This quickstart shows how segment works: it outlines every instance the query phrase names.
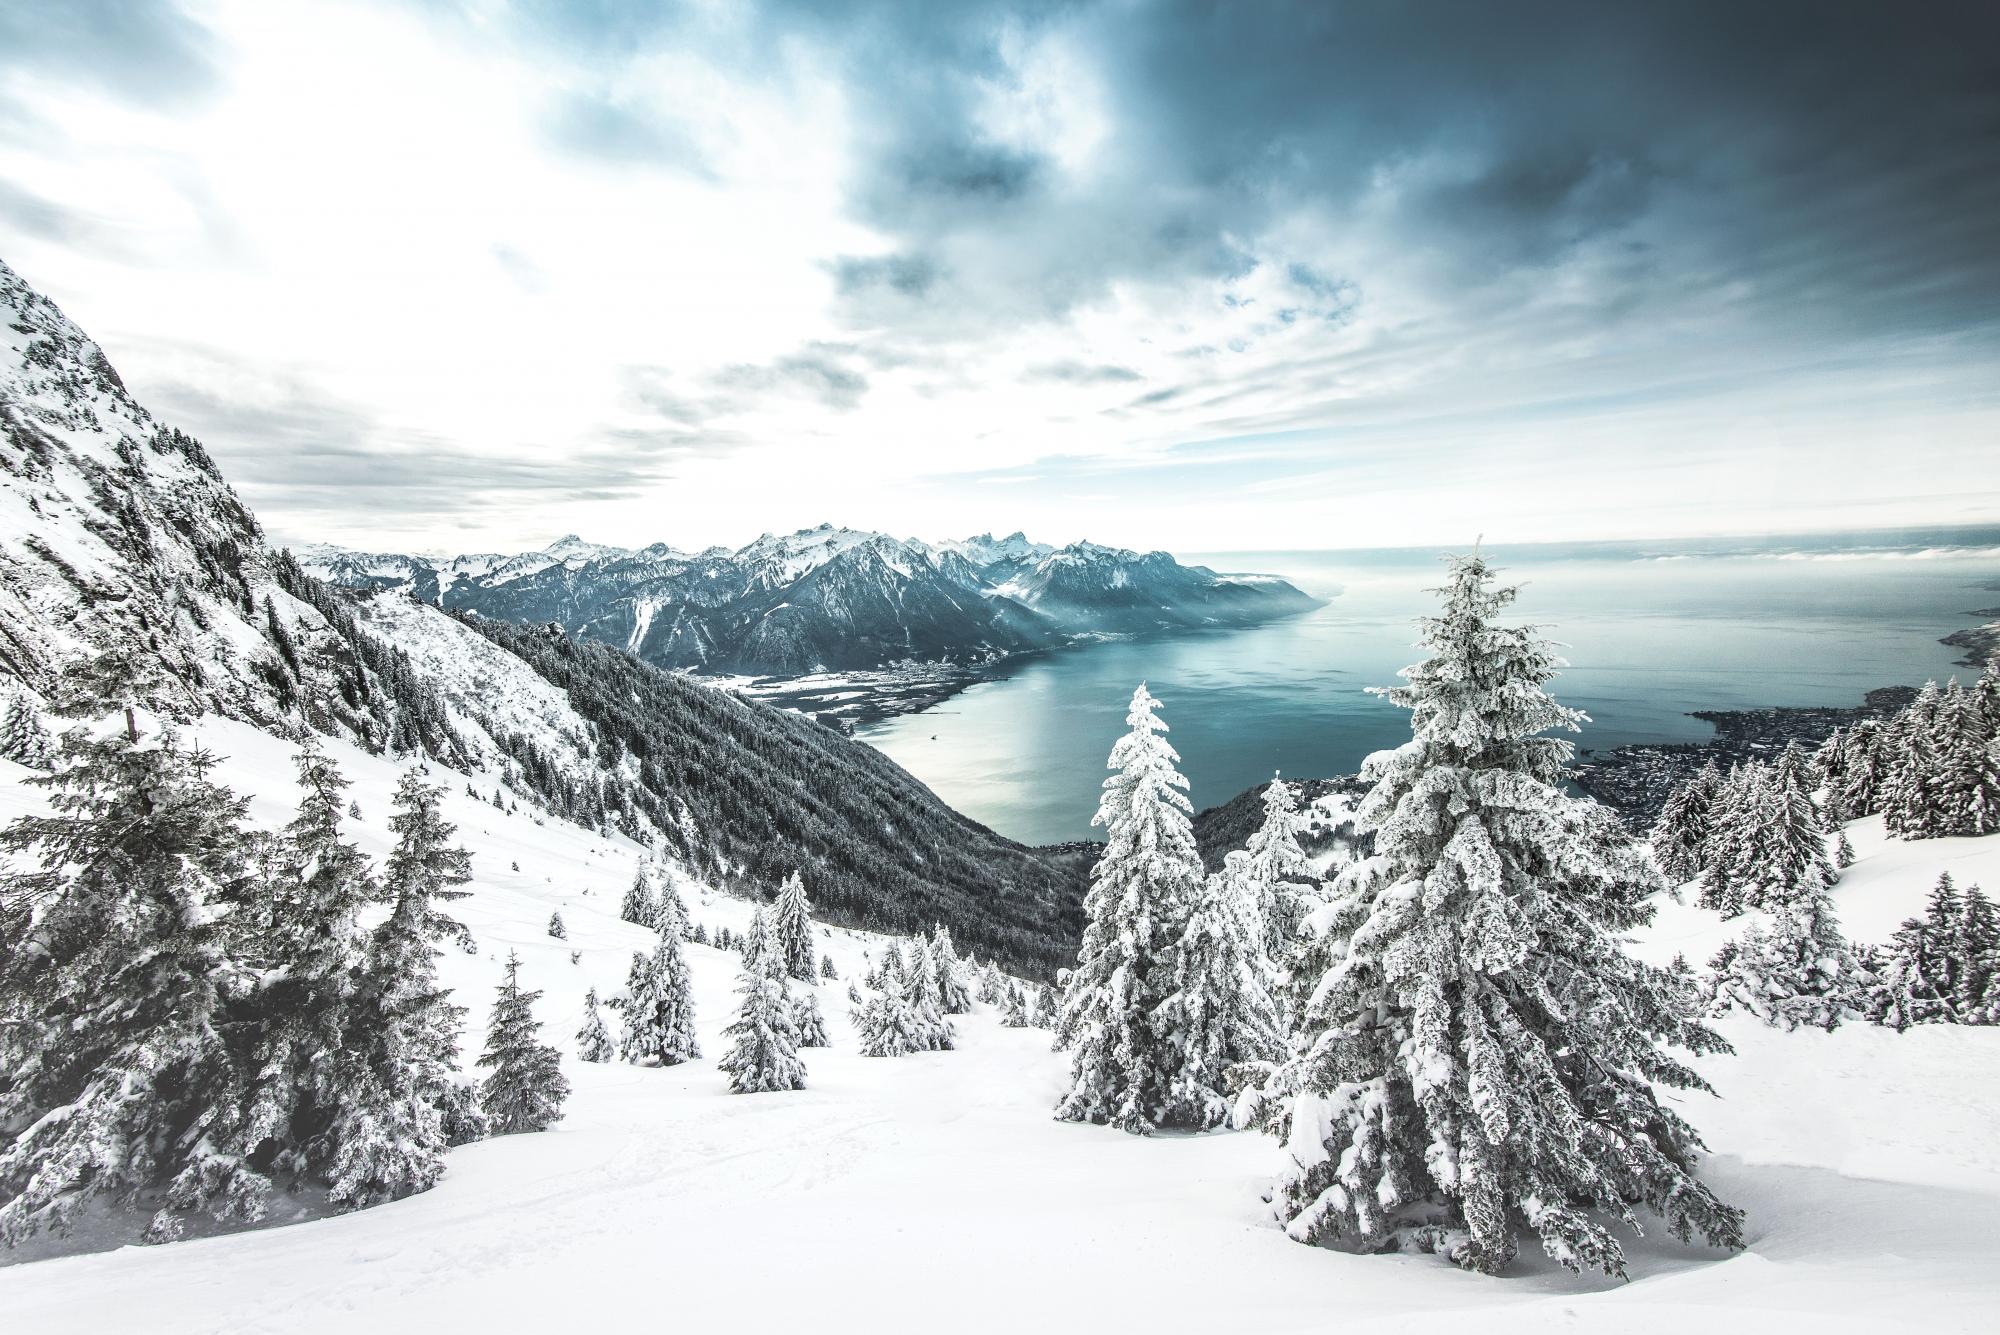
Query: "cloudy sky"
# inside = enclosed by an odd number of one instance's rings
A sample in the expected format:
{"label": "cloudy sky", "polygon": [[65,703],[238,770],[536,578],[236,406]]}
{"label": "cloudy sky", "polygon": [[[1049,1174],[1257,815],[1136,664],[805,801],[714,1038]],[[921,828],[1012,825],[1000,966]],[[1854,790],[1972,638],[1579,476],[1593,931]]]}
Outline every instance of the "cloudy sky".
{"label": "cloudy sky", "polygon": [[1379,4],[589,3],[0,0],[0,255],[102,341],[140,398],[202,437],[277,536],[385,549],[523,549],[572,530],[603,541],[701,546],[824,521],[930,536],[1010,529],[1188,551],[1801,530],[2000,520],[2000,8],[1990,4]]}

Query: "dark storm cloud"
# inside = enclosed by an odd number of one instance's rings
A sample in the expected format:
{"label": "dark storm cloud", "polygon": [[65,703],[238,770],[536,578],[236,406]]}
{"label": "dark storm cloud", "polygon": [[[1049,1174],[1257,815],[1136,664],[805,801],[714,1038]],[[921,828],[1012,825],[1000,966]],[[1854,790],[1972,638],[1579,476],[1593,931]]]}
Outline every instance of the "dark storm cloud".
{"label": "dark storm cloud", "polygon": [[[985,303],[1008,321],[1025,308],[1056,315],[1121,279],[1228,273],[1242,264],[1232,238],[1253,237],[1288,210],[1317,207],[1338,217],[1374,193],[1385,223],[1443,291],[1560,267],[1592,247],[1601,260],[1586,299],[1614,318],[1657,292],[1693,282],[1774,318],[1937,332],[1991,321],[2000,282],[2000,5],[1946,2],[1913,8],[1872,3],[1494,4],[1432,1],[1418,4],[826,5],[769,8],[778,28],[806,30],[843,56],[865,122],[863,170],[852,191],[858,214],[954,279],[902,289],[940,308],[989,282],[1022,298]],[[979,89],[1007,79],[1001,35],[1063,34],[1105,81],[1113,132],[1093,177],[1064,180],[1031,151],[992,142],[977,117]],[[1367,291],[1365,272],[1324,276]]]}

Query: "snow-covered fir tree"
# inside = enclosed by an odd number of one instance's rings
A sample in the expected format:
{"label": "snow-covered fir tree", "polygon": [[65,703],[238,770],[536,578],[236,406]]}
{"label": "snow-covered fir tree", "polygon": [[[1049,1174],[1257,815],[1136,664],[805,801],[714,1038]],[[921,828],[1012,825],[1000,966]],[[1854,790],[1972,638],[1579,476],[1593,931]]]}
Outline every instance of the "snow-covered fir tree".
{"label": "snow-covered fir tree", "polygon": [[1856,860],[1856,853],[1846,831],[1843,829],[1837,832],[1833,863],[1837,872],[1851,867]]}
{"label": "snow-covered fir tree", "polygon": [[949,1050],[955,1047],[955,1029],[943,1010],[940,987],[941,972],[931,942],[920,936],[915,939],[907,959],[907,993],[927,1050]]}
{"label": "snow-covered fir tree", "polygon": [[811,984],[817,972],[810,907],[801,875],[794,870],[782,884],[773,912],[772,925],[773,940],[788,977]]}
{"label": "snow-covered fir tree", "polygon": [[642,864],[621,903],[620,916],[622,920],[650,928],[654,927],[658,911],[648,867]]}
{"label": "snow-covered fir tree", "polygon": [[834,981],[838,979],[838,974],[832,956],[830,954],[821,956],[819,972],[820,978],[825,981]]}
{"label": "snow-covered fir tree", "polygon": [[27,780],[48,794],[49,814],[21,816],[0,833],[0,850],[28,869],[0,875],[0,903],[24,906],[25,948],[0,948],[0,1242],[11,1246],[42,1230],[66,1231],[99,1198],[152,1211],[148,1240],[172,1239],[193,1212],[225,1220],[259,1218],[270,1183],[246,1161],[243,1081],[223,1035],[227,994],[249,982],[226,952],[232,917],[251,898],[242,827],[247,803],[209,780],[213,757],[184,747],[170,731],[142,736],[134,713],[124,729],[100,737],[79,726],[65,735],[57,770]]}
{"label": "snow-covered fir tree", "polygon": [[1934,722],[1936,779],[1930,790],[1934,811],[1926,826],[1944,836],[1982,836],[2000,831],[2000,742],[1996,742],[1996,723],[1981,692],[1964,690],[1954,677],[1944,691]]}
{"label": "snow-covered fir tree", "polygon": [[1717,1016],[1738,1008],[1773,1026],[1789,1030],[1804,1026],[1833,1030],[1841,1020],[1864,1008],[1868,979],[1840,931],[1829,894],[1822,888],[1803,900],[1782,906],[1767,923],[1753,922],[1710,963],[1715,973],[1709,988],[1710,1012]]}
{"label": "snow-covered fir tree", "polygon": [[853,994],[850,1017],[856,1029],[859,1052],[868,1057],[896,1057],[927,1049],[925,1039],[909,1001],[904,980],[894,971],[879,972],[871,990],[865,994]]}
{"label": "snow-covered fir tree", "polygon": [[437,983],[436,964],[442,942],[470,943],[469,931],[439,906],[466,896],[459,888],[471,880],[469,854],[452,842],[457,831],[442,815],[443,791],[410,769],[397,784],[390,826],[399,839],[385,867],[384,884],[392,904],[390,914],[372,933],[357,999],[353,1044],[342,1055],[340,1079],[348,1093],[334,1133],[338,1144],[330,1197],[336,1205],[359,1207],[429,1189],[443,1172],[443,1150],[479,1130],[476,1094],[454,1076],[464,1012]]}
{"label": "snow-covered fir tree", "polygon": [[928,945],[935,973],[936,999],[940,1012],[945,1015],[966,1014],[972,1010],[973,997],[965,979],[963,965],[956,953],[949,929],[941,924],[936,924]]}
{"label": "snow-covered fir tree", "polygon": [[635,952],[629,970],[625,997],[620,1008],[622,1016],[620,1055],[625,1061],[670,1066],[701,1056],[696,1034],[691,975],[679,937],[663,932],[651,952]]}
{"label": "snow-covered fir tree", "polygon": [[717,1066],[728,1078],[733,1094],[803,1089],[807,1070],[797,1055],[798,1040],[784,963],[768,923],[761,913],[755,915],[736,992],[742,998],[736,1017],[724,1031],[730,1047]]}
{"label": "snow-covered fir tree", "polygon": [[996,965],[989,962],[982,967],[975,966],[972,971],[977,980],[976,999],[983,1004],[998,1005],[1003,1002],[1007,984],[1007,980]]}
{"label": "snow-covered fir tree", "polygon": [[650,882],[652,887],[652,914],[650,925],[662,935],[672,935],[684,941],[690,938],[690,918],[688,906],[677,885],[679,878],[674,869],[660,855],[653,858]]}
{"label": "snow-covered fir tree", "polygon": [[1299,840],[1308,825],[1298,807],[1296,790],[1276,775],[1263,793],[1264,818],[1242,851],[1243,857],[1232,873],[1244,901],[1259,947],[1271,961],[1281,962],[1287,959],[1301,921],[1319,903],[1318,880]]}
{"label": "snow-covered fir tree", "polygon": [[1888,771],[1880,793],[1880,808],[1886,830],[1894,836],[1911,840],[1937,837],[1948,828],[1938,750],[1939,718],[1945,695],[1935,681],[1928,681],[1911,704],[1898,714],[1887,730],[1883,743],[1888,757]]}
{"label": "snow-covered fir tree", "polygon": [[1508,1265],[1524,1228],[1564,1267],[1623,1274],[1626,1256],[1610,1228],[1641,1206],[1663,1217],[1675,1236],[1741,1246],[1741,1217],[1697,1178],[1698,1134],[1654,1089],[1706,1090],[1701,1077],[1661,1048],[1724,1052],[1727,1044],[1688,1014],[1684,985],[1672,973],[1629,957],[1620,939],[1652,917],[1648,897],[1665,886],[1650,856],[1607,810],[1562,788],[1571,743],[1546,732],[1577,729],[1584,719],[1546,692],[1562,661],[1533,628],[1497,625],[1515,590],[1492,587],[1492,569],[1478,556],[1454,558],[1440,614],[1423,622],[1428,659],[1403,671],[1406,684],[1383,693],[1412,712],[1412,741],[1369,758],[1362,773],[1373,784],[1358,813],[1377,851],[1339,876],[1332,901],[1308,920],[1309,945],[1292,977],[1297,1028],[1290,1057],[1242,1109],[1283,1142],[1292,1163],[1273,1196],[1291,1237],[1369,1251],[1407,1244],[1441,1252],[1460,1265],[1490,1273]]}
{"label": "snow-covered fir tree", "polygon": [[896,941],[892,940],[885,945],[879,958],[875,960],[873,969],[866,979],[870,986],[879,987],[883,978],[892,971],[899,977],[906,977],[905,964],[899,947]]}
{"label": "snow-covered fir tree", "polygon": [[1705,867],[1704,850],[1710,837],[1710,812],[1723,785],[1723,777],[1712,758],[1699,771],[1672,791],[1650,831],[1650,844],[1655,860],[1671,884],[1679,885],[1697,877]]}
{"label": "snow-covered fir tree", "polygon": [[41,722],[33,702],[26,692],[16,688],[0,685],[0,690],[5,692],[4,708],[0,708],[0,757],[27,768],[45,772],[54,768],[58,749],[53,738]]}
{"label": "snow-covered fir tree", "polygon": [[813,987],[809,983],[796,991],[793,1000],[793,1024],[798,1049],[827,1048],[830,1044],[823,1016]]}
{"label": "snow-covered fir tree", "polygon": [[338,1110],[347,1097],[339,1053],[367,1037],[352,1032],[361,1020],[353,999],[365,976],[368,937],[360,920],[364,908],[382,893],[366,855],[341,831],[346,781],[310,733],[295,759],[300,796],[297,814],[279,835],[266,862],[266,892],[255,913],[238,915],[235,954],[254,969],[257,983],[232,1007],[232,1029],[239,1033],[251,1086],[245,1143],[292,1183],[325,1181],[332,1173]]}
{"label": "snow-covered fir tree", "polygon": [[547,926],[547,934],[552,938],[560,940],[567,940],[567,929],[560,911],[553,911]]}
{"label": "snow-covered fir tree", "polygon": [[476,1064],[490,1070],[481,1086],[481,1106],[495,1135],[541,1132],[563,1118],[562,1105],[570,1092],[555,1048],[540,1042],[540,1029],[531,1008],[543,993],[523,990],[518,982],[519,956],[510,950],[505,975],[490,1016],[485,1047]]}
{"label": "snow-covered fir tree", "polygon": [[1178,755],[1163,737],[1168,726],[1154,714],[1159,704],[1143,684],[1135,691],[1126,720],[1129,730],[1112,748],[1107,765],[1118,772],[1107,780],[1093,824],[1107,829],[1107,844],[1093,867],[1084,906],[1086,923],[1077,961],[1066,987],[1057,1028],[1057,1041],[1072,1051],[1069,1087],[1056,1106],[1059,1119],[1107,1123],[1137,1134],[1149,1133],[1169,1119],[1171,1092],[1183,1058],[1172,1037],[1155,1026],[1155,1009],[1173,987],[1173,952],[1204,878],[1192,830],[1186,780],[1177,770]]}
{"label": "snow-covered fir tree", "polygon": [[1153,1030],[1181,1054],[1168,1088],[1164,1123],[1204,1130],[1224,1124],[1229,1118],[1233,1089],[1230,1074],[1244,1063],[1272,1063],[1283,1054],[1283,1033],[1272,991],[1271,963],[1258,939],[1258,910],[1241,898],[1241,885],[1224,871],[1207,878],[1174,951],[1171,989],[1153,1016]]}
{"label": "snow-covered fir tree", "polygon": [[998,1004],[1000,1011],[1000,1023],[1004,1028],[1024,1028],[1029,1026],[1030,1019],[1020,986],[1010,981],[1001,988]]}
{"label": "snow-covered fir tree", "polygon": [[607,1063],[614,1057],[614,1048],[600,1011],[600,1002],[596,991],[593,987],[586,993],[584,1017],[576,1036],[578,1055],[581,1060],[593,1063]]}

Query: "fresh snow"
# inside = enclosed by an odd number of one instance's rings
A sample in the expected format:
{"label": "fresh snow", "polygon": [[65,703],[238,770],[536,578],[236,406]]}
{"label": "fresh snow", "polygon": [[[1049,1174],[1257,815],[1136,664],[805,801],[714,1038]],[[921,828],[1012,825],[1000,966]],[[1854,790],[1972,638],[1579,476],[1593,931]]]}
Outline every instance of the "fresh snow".
{"label": "fresh snow", "polygon": [[[817,991],[834,1047],[807,1050],[804,1092],[730,1096],[715,1065],[734,1006],[734,956],[689,945],[704,1059],[668,1070],[576,1061],[573,1046],[587,988],[612,997],[650,933],[617,917],[642,849],[523,810],[512,818],[464,795],[466,776],[436,771],[476,873],[471,897],[453,906],[479,939],[476,957],[448,950],[440,969],[468,1014],[466,1052],[475,1052],[508,951],[520,953],[522,986],[546,991],[536,1010],[575,1090],[556,1129],[454,1149],[442,1184],[427,1194],[359,1213],[162,1246],[53,1257],[38,1242],[0,1272],[0,1332],[95,1332],[585,1330],[647,1320],[686,1329],[1242,1331],[1599,1330],[1685,1334],[1691,1328],[1881,1332],[1985,1330],[2000,1307],[2000,1136],[2000,1030],[1945,1026],[1782,1033],[1735,1016],[1722,1023],[1739,1054],[1702,1064],[1723,1097],[1687,1101],[1714,1152],[1704,1171],[1723,1197],[1749,1210],[1747,1251],[1728,1257],[1654,1238],[1634,1245],[1631,1284],[1572,1277],[1535,1260],[1499,1280],[1465,1274],[1429,1256],[1357,1257],[1303,1247],[1286,1239],[1258,1197],[1278,1168],[1276,1146],[1251,1133],[1141,1137],[1050,1118],[1066,1067],[1042,1030],[1001,1028],[993,1006],[956,1018],[959,1050],[882,1060],[856,1056],[844,989],[882,938],[835,929],[816,938],[841,975]],[[1848,930],[1870,940],[1919,907],[1938,870],[2000,890],[2000,838],[1887,843],[1863,821],[1850,832],[1860,858],[1835,891]],[[254,819],[274,828],[293,811],[290,748],[250,726],[209,718],[196,731],[224,760],[217,777],[253,797]],[[329,741],[363,810],[359,842],[380,860],[397,766]],[[1733,931],[1700,909],[1670,906],[1640,950],[1696,957]],[[685,883],[693,921],[743,931],[752,906]],[[0,820],[38,802],[20,769],[0,761]],[[545,935],[559,909],[570,939]]]}

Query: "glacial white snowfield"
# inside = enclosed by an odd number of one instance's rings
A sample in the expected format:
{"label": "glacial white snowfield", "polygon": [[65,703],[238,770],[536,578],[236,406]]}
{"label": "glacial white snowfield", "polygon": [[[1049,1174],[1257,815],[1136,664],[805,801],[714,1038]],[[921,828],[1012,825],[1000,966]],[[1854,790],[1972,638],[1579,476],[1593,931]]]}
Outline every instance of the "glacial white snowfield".
{"label": "glacial white snowfield", "polygon": [[[1931,1026],[1900,1035],[1864,1024],[1786,1035],[1734,1018],[1723,1025],[1739,1054],[1705,1064],[1722,1097],[1689,1108],[1714,1152],[1706,1171],[1725,1198],[1748,1209],[1749,1249],[1732,1257],[1656,1239],[1634,1244],[1631,1283],[1572,1277],[1532,1258],[1507,1278],[1479,1278],[1428,1257],[1356,1257],[1298,1246],[1283,1235],[1259,1198],[1275,1167],[1273,1144],[1251,1133],[1143,1139],[1050,1119],[1065,1063],[1040,1030],[1003,1030],[988,1007],[959,1020],[960,1050],[892,1060],[856,1056],[843,994],[879,937],[833,929],[822,941],[843,979],[819,989],[835,1048],[807,1051],[807,1091],[732,1097],[713,1065],[732,1006],[733,956],[692,945],[704,1060],[669,1070],[578,1063],[569,1055],[586,987],[615,994],[647,932],[616,917],[640,849],[554,821],[506,816],[464,795],[464,777],[440,773],[476,875],[472,897],[452,906],[478,936],[478,955],[447,954],[443,978],[469,1008],[466,1049],[475,1053],[506,952],[518,949],[548,1039],[562,1047],[574,1093],[556,1130],[458,1148],[435,1191],[373,1210],[161,1246],[58,1255],[38,1244],[0,1270],[0,1333],[342,1332],[670,1330],[963,1331],[1548,1331],[1988,1331],[2000,1317],[2000,1030]],[[1876,940],[1917,907],[1940,869],[2000,891],[2000,838],[1893,844],[1865,821],[1850,831],[1861,857],[1835,893],[1849,931]],[[291,815],[292,770],[285,744],[242,725],[210,720],[198,729],[262,824]],[[383,856],[394,766],[329,741],[356,788],[364,847]],[[1640,949],[1701,960],[1725,933],[1710,913],[1672,905]],[[695,922],[742,927],[749,905],[684,886]],[[39,799],[0,761],[0,820]],[[570,939],[545,935],[559,908]]]}

